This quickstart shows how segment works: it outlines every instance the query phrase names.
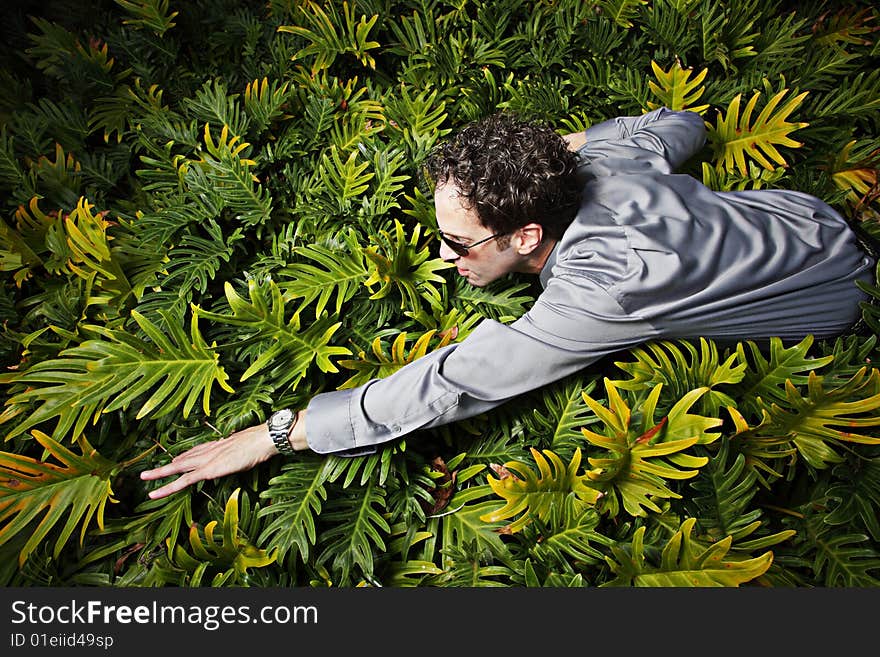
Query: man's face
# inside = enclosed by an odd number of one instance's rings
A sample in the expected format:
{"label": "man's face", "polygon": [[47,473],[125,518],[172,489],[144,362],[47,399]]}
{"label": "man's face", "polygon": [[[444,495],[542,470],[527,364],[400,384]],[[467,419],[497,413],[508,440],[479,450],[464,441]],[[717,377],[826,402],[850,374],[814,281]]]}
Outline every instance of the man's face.
{"label": "man's face", "polygon": [[[483,287],[509,273],[515,271],[521,261],[510,241],[502,236],[497,239],[491,239],[468,250],[467,255],[462,256],[456,253],[441,240],[439,254],[443,261],[455,262],[459,274],[465,278],[472,286]],[[465,209],[458,198],[457,189],[453,183],[437,186],[434,196],[436,216],[439,230],[449,239],[466,246],[475,243],[492,235],[491,231],[480,224],[476,211]],[[499,244],[507,246],[499,249]]]}

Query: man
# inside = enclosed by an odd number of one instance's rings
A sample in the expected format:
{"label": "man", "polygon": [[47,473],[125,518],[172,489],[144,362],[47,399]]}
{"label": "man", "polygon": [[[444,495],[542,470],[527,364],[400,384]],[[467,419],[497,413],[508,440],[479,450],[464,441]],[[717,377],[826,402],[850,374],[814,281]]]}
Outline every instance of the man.
{"label": "man", "polygon": [[710,338],[723,342],[779,338],[797,340],[809,334],[821,339],[842,334],[859,318],[859,301],[866,299],[854,281],[872,279],[873,260],[860,250],[855,236],[843,218],[823,201],[803,193],[779,190],[715,193],[690,176],[672,173],[705,144],[705,124],[698,114],[665,110],[607,121],[578,134],[560,137],[547,128],[499,114],[465,127],[452,141],[433,152],[427,166],[436,186],[434,199],[443,259],[455,263],[459,274],[478,287],[512,272],[537,274],[544,289],[531,309],[509,326],[485,319],[464,341],[431,352],[389,376],[353,389],[319,394],[299,413],[284,409],[263,423],[188,450],[166,465],[141,473],[144,480],[181,475],[149,495],[156,499],[200,481],[248,469],[276,454],[308,449],[320,453],[359,454],[418,429],[446,424],[487,411],[515,396],[571,374],[612,353],[654,339]]}

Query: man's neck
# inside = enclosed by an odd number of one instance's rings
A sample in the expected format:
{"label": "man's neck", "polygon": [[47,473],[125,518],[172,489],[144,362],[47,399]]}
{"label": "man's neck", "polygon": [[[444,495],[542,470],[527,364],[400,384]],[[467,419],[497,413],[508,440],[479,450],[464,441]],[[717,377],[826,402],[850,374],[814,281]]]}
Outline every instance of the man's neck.
{"label": "man's neck", "polygon": [[530,274],[539,274],[544,267],[557,242],[557,239],[547,239],[542,242],[539,247],[534,250],[522,263],[520,268],[517,271]]}

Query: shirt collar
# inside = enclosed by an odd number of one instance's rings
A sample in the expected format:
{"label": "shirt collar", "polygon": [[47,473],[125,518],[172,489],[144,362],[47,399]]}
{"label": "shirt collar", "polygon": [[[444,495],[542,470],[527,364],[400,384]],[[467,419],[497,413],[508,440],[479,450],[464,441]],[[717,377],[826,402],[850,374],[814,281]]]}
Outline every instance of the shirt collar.
{"label": "shirt collar", "polygon": [[546,260],[539,274],[539,278],[542,288],[546,288],[547,284],[552,276],[552,267],[556,264],[560,240],[557,240]]}

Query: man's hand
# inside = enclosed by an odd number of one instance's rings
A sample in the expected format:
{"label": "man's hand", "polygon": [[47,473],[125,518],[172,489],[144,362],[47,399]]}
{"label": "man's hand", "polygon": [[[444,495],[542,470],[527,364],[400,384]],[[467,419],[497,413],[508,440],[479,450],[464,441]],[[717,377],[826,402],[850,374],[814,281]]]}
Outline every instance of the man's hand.
{"label": "man's hand", "polygon": [[586,136],[584,132],[579,132],[563,135],[562,138],[566,141],[568,149],[572,151],[576,151],[586,143]]}
{"label": "man's hand", "polygon": [[[174,475],[181,475],[176,479],[148,494],[151,499],[166,497],[202,480],[212,479],[251,469],[257,465],[266,461],[278,453],[269,435],[267,424],[261,423],[232,434],[226,438],[201,444],[173,458],[170,463],[151,470],[143,471],[140,476],[144,480],[153,480]],[[304,416],[305,412],[301,410],[299,419],[291,434],[291,443],[295,449],[302,450],[308,447],[305,438]]]}

